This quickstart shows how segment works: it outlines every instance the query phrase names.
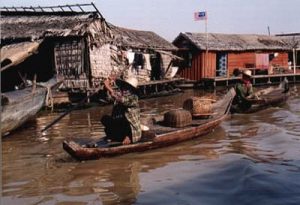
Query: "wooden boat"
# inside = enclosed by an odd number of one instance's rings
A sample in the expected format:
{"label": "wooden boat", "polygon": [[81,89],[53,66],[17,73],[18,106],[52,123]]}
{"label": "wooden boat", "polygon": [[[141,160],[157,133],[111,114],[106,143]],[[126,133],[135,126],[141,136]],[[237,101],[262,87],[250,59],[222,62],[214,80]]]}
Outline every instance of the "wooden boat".
{"label": "wooden boat", "polygon": [[[67,152],[73,157],[79,160],[85,160],[98,159],[104,157],[113,156],[127,153],[143,151],[167,146],[191,139],[208,133],[212,131],[216,127],[224,120],[229,113],[232,101],[235,95],[234,88],[228,91],[226,95],[220,99],[220,100],[213,104],[213,108],[214,114],[207,118],[203,118],[193,119],[191,124],[185,127],[180,128],[176,128],[168,127],[161,124],[162,120],[149,126],[150,130],[143,133],[142,138],[140,142],[134,144],[124,145],[120,145],[120,143],[108,143],[103,140],[97,142],[87,143],[81,144],[80,142],[76,142],[72,140],[65,140],[63,143],[63,149]],[[94,146],[89,146],[92,144]]]}
{"label": "wooden boat", "polygon": [[7,135],[12,131],[16,129],[22,125],[29,120],[35,117],[35,116],[45,103],[46,93],[47,95],[48,90],[57,85],[61,83],[61,80],[57,80],[55,77],[46,82],[41,82],[36,85],[32,85],[27,87],[23,89],[6,92],[1,94],[1,136]]}
{"label": "wooden boat", "polygon": [[278,106],[286,102],[289,96],[289,92],[288,83],[287,81],[282,81],[278,87],[270,87],[259,91],[254,94],[259,98],[255,99],[248,99],[248,101],[251,105],[252,106],[248,109],[241,109],[238,104],[233,104],[231,110],[232,113],[252,113],[274,106]]}
{"label": "wooden boat", "polygon": [[7,92],[1,94],[2,107],[1,114],[1,135],[3,136],[9,134],[13,130],[19,127],[27,121],[34,117],[44,104],[47,90],[45,87],[37,86],[34,90],[31,86],[24,89]]}

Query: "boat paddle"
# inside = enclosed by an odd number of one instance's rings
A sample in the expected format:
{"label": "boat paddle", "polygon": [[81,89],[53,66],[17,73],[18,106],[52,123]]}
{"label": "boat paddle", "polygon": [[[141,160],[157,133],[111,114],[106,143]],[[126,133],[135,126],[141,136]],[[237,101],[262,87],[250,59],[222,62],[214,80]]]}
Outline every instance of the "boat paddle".
{"label": "boat paddle", "polygon": [[44,136],[44,132],[55,124],[65,116],[71,112],[75,109],[82,105],[86,100],[97,93],[98,93],[98,91],[102,88],[99,88],[95,90],[92,94],[87,96],[78,103],[78,104],[64,112],[64,113],[55,119],[49,124],[44,128],[41,131],[41,132]]}

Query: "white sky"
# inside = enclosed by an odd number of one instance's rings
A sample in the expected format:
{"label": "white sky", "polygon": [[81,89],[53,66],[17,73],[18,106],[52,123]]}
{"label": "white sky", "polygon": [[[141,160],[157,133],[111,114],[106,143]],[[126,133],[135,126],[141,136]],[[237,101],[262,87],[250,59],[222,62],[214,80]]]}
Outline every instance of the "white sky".
{"label": "white sky", "polygon": [[[180,32],[205,32],[205,21],[194,21],[193,16],[194,12],[206,10],[208,13],[208,32],[221,33],[229,33],[268,34],[268,25],[272,34],[300,32],[300,0],[99,0],[93,1],[106,19],[106,20],[118,26],[141,30],[153,31],[172,42]],[[43,0],[0,0],[0,6],[39,6],[60,5],[80,3],[90,3],[92,0],[74,0],[70,1],[64,0],[53,0],[49,1]]]}

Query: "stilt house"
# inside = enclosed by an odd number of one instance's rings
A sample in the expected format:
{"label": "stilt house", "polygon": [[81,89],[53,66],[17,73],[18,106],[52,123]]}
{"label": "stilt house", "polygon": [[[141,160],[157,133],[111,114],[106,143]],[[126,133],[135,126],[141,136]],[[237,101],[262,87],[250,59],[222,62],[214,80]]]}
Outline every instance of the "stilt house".
{"label": "stilt house", "polygon": [[[25,42],[29,44],[31,42],[38,43],[34,51],[34,55],[25,56],[21,64],[16,66],[21,66],[23,70],[33,70],[32,72],[37,73],[38,80],[42,80],[50,75],[56,74],[58,78],[63,78],[65,81],[64,85],[69,88],[74,89],[90,89],[91,72],[89,55],[90,57],[93,47],[100,46],[110,41],[111,37],[107,23],[100,13],[93,4],[84,4],[83,5],[44,7],[39,7],[1,8],[1,23],[2,31],[1,39],[3,45],[9,45],[21,42]],[[9,64],[10,59],[1,59],[1,64]],[[6,75],[3,71],[2,75]]]}
{"label": "stilt house", "polygon": [[257,74],[262,73],[272,73],[278,70],[283,70],[289,73],[288,66],[288,54],[291,48],[283,39],[274,36],[258,35],[228,34],[204,33],[180,33],[172,43],[179,48],[178,55],[184,58],[184,60],[181,64],[178,72],[180,76],[192,80],[200,80],[204,78],[224,77],[228,77],[232,76],[235,69],[243,70],[244,68],[250,69]]}
{"label": "stilt house", "polygon": [[288,54],[289,56],[289,69],[293,69],[296,72],[300,72],[300,53],[299,55],[300,47],[300,33],[290,33],[286,34],[283,34],[275,35],[280,38],[284,41],[289,45],[291,49]]}
{"label": "stilt house", "polygon": [[[171,60],[177,58],[171,53],[176,51],[176,47],[159,36],[152,32],[139,31],[122,28],[117,27],[107,22],[93,3],[89,4],[43,7],[15,7],[9,8],[5,7],[1,8],[1,35],[2,47],[14,45],[14,47],[19,47],[18,52],[14,56],[9,56],[1,59],[2,68],[19,66],[21,70],[31,70],[30,75],[37,74],[39,82],[54,74],[59,78],[65,80],[60,89],[72,92],[87,92],[96,88],[101,84],[102,80],[108,76],[112,71],[119,72],[124,72],[127,68],[127,73],[130,72],[138,76],[140,81],[146,81],[163,78],[171,76]],[[19,55],[22,49],[23,44],[31,46],[26,55]],[[4,77],[12,78],[13,74],[4,71],[4,68],[1,73]],[[130,56],[131,63],[130,67],[126,65],[126,59]],[[12,58],[18,58],[15,62]],[[2,53],[7,51],[2,49]]]}
{"label": "stilt house", "polygon": [[133,73],[139,80],[139,82],[146,82],[152,80],[160,80],[174,77],[178,68],[174,67],[176,61],[181,59],[175,55],[177,48],[171,43],[166,40],[155,33],[150,31],[143,31],[111,26],[113,32],[114,38],[114,44],[118,49],[119,53],[118,54],[120,58],[120,54],[126,57],[129,61],[131,73]]}

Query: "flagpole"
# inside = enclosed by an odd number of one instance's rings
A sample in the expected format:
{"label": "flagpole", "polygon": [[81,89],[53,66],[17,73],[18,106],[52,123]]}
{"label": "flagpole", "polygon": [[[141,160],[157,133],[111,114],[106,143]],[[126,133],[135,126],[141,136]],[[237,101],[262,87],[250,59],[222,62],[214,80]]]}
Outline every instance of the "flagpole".
{"label": "flagpole", "polygon": [[[206,40],[206,48],[205,63],[205,70],[208,69],[208,38],[207,23],[207,12],[206,10],[205,22],[205,26]],[[204,74],[206,73],[205,71]],[[205,77],[204,75],[203,77]]]}
{"label": "flagpole", "polygon": [[194,17],[195,21],[204,20],[205,20],[205,25],[206,41],[206,49],[205,56],[203,55],[201,55],[201,68],[202,66],[201,73],[201,77],[205,77],[205,74],[208,73],[204,70],[208,68],[208,31],[207,27],[208,23],[207,18],[207,11],[201,12],[198,11],[194,13]]}

